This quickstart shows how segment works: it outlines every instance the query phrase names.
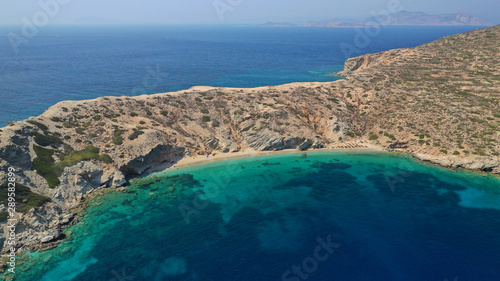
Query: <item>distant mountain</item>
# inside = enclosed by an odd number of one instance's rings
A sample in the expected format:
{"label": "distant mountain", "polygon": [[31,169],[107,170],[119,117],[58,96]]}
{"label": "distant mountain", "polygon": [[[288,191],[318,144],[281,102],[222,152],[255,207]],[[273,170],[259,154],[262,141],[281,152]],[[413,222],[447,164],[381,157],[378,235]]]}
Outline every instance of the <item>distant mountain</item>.
{"label": "distant mountain", "polygon": [[358,27],[365,26],[364,24],[360,23],[353,22],[335,21],[316,21],[312,22],[309,22],[301,26],[312,27]]}
{"label": "distant mountain", "polygon": [[378,22],[382,25],[405,26],[476,26],[493,26],[493,24],[482,20],[479,18],[463,13],[452,14],[430,15],[423,12],[411,12],[403,10],[388,16],[383,16],[376,18],[371,18],[360,21],[346,21],[342,20],[320,21],[312,21],[304,24],[296,25],[288,23],[274,22],[268,22],[259,26],[294,26],[317,27],[361,27],[369,25],[373,25],[374,22]]}
{"label": "distant mountain", "polygon": [[291,23],[285,22],[267,22],[258,26],[265,27],[287,27],[298,26],[296,25]]}
{"label": "distant mountain", "polygon": [[82,17],[84,18],[79,18],[74,21],[74,24],[83,25],[108,25],[127,24],[133,24],[133,22],[129,22],[121,20],[107,19],[96,17]]}
{"label": "distant mountain", "polygon": [[[379,21],[386,25],[409,25],[444,26],[492,26],[493,24],[484,21],[476,17],[463,13],[452,14],[430,15],[423,12],[417,12],[401,11],[396,13],[389,16],[384,16],[380,17]],[[369,20],[365,20],[363,24],[366,24],[374,19]]]}

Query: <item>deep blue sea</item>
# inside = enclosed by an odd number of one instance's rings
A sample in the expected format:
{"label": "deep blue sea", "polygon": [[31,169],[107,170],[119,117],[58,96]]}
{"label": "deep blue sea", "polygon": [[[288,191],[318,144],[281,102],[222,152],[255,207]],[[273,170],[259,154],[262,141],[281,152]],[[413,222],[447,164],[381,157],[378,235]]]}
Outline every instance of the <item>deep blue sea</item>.
{"label": "deep blue sea", "polygon": [[305,159],[298,153],[243,158],[212,162],[169,170],[133,181],[127,193],[109,192],[90,201],[85,218],[65,231],[68,239],[52,250],[27,254],[21,259],[31,259],[17,268],[16,281],[36,280],[40,281],[161,281],[165,280],[200,281],[334,281],[500,281],[500,180],[494,177],[461,171],[457,172],[423,164],[405,156],[379,152],[312,152]]}
{"label": "deep blue sea", "polygon": [[[138,95],[186,89],[198,85],[241,87],[251,87],[282,84],[293,82],[331,81],[339,78],[332,74],[341,70],[347,57],[406,47],[413,47],[449,35],[472,30],[472,27],[383,27],[377,36],[369,37],[367,42],[357,37],[357,30],[349,28],[270,28],[235,26],[88,26],[45,27],[40,29],[36,36],[19,46],[19,51],[15,52],[7,35],[11,33],[22,35],[21,26],[0,26],[0,127],[14,120],[21,120],[43,113],[48,107],[62,100],[78,100],[107,96]],[[341,46],[351,46],[356,48],[356,52],[343,52]]]}

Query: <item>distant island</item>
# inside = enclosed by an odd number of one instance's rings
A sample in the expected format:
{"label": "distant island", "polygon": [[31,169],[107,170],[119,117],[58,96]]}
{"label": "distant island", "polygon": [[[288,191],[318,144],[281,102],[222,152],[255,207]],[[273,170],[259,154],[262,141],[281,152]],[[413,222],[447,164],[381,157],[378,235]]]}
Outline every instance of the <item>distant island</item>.
{"label": "distant island", "polygon": [[353,20],[349,21],[343,20],[319,21],[313,21],[303,24],[295,24],[284,22],[269,22],[259,25],[262,27],[289,27],[293,26],[314,27],[361,27],[373,25],[375,22],[383,24],[380,25],[401,26],[492,26],[493,24],[482,20],[478,18],[465,13],[430,15],[423,12],[411,12],[402,10],[389,16],[382,16],[377,19],[366,19],[358,21]]}
{"label": "distant island", "polygon": [[[250,152],[278,151],[288,149],[303,151],[313,149],[343,149],[364,146],[403,153],[449,168],[462,168],[500,175],[500,58],[500,25],[443,38],[414,48],[399,49],[348,59],[341,74],[346,78],[332,82],[299,83],[257,88],[222,88],[201,86],[178,92],[130,97],[102,97],[92,100],[59,102],[40,116],[10,123],[0,130],[0,184],[8,184],[8,169],[16,170],[19,205],[17,209],[18,223],[23,226],[16,235],[16,246],[26,251],[51,248],[65,237],[61,229],[77,221],[78,211],[90,196],[102,193],[104,188],[122,188],[133,178],[170,167],[188,159],[204,159],[205,155],[243,155]],[[0,202],[0,229],[6,229],[7,199]],[[3,239],[2,254],[9,250],[8,242]]]}
{"label": "distant island", "polygon": [[291,27],[298,26],[298,25],[286,22],[266,22],[266,23],[259,25],[262,27]]}

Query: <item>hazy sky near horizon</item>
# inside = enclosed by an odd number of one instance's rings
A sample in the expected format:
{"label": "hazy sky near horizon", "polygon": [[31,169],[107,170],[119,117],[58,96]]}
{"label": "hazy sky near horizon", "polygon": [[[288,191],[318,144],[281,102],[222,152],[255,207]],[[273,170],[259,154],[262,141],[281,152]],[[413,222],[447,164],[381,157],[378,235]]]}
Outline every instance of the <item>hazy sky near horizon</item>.
{"label": "hazy sky near horizon", "polygon": [[[23,24],[23,18],[33,22],[46,20],[40,12],[45,10],[40,3],[52,3],[45,8],[50,12],[47,20],[48,24],[193,24],[256,24],[271,21],[284,21],[296,23],[302,23],[311,20],[328,20],[336,18],[367,18],[374,12],[387,9],[389,3],[396,0],[357,0],[343,1],[321,0],[35,0],[0,0],[0,24]],[[422,11],[430,14],[467,13],[495,24],[500,24],[500,0],[399,0],[402,9],[410,11]]]}

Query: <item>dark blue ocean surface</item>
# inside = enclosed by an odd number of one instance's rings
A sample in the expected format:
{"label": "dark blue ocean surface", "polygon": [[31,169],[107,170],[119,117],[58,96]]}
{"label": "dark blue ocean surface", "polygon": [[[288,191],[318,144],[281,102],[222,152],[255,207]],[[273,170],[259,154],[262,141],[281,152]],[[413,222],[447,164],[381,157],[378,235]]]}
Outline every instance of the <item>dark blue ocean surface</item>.
{"label": "dark blue ocean surface", "polygon": [[195,280],[206,281],[295,281],[306,280],[329,281],[333,280],[352,281],[500,281],[500,182],[498,178],[466,172],[455,172],[422,164],[407,157],[383,153],[320,152],[311,154],[305,159],[298,153],[228,160],[170,170],[133,181],[127,193],[112,192],[92,200],[84,218],[65,232],[69,238],[53,250],[25,255],[30,261],[19,266],[16,281],[34,280],[53,281]]}
{"label": "dark blue ocean surface", "polygon": [[[38,34],[27,43],[19,45],[19,52],[15,52],[7,36],[11,32],[21,36],[21,26],[1,26],[0,32],[0,127],[11,121],[39,115],[50,106],[62,100],[77,100],[95,98],[100,96],[149,94],[184,89],[198,85],[245,87],[276,85],[293,82],[331,81],[339,78],[332,74],[342,69],[347,56],[354,56],[397,48],[416,46],[449,35],[472,30],[472,27],[383,27],[380,34],[365,41],[358,37],[356,30],[349,28],[273,28],[198,26],[58,27],[47,27],[40,29]],[[351,46],[356,48],[355,52],[343,52],[341,46]]]}

